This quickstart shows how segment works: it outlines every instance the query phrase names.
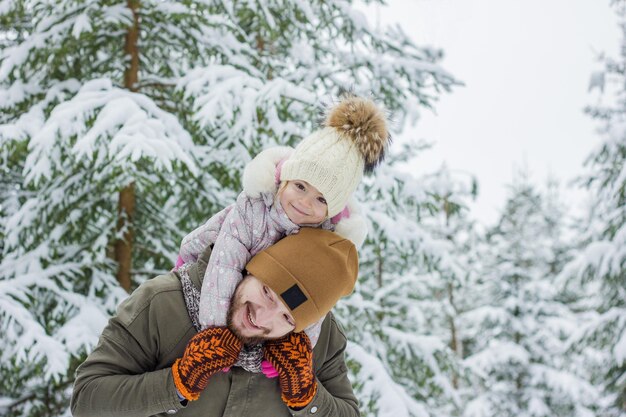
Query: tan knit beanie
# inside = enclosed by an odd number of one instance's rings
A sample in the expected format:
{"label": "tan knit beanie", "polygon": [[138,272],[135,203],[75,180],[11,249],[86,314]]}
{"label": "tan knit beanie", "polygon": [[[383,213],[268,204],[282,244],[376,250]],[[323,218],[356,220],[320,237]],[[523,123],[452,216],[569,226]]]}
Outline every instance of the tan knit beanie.
{"label": "tan knit beanie", "polygon": [[253,257],[246,266],[246,270],[271,288],[291,312],[295,320],[296,326],[294,331],[299,332],[325,316],[342,296],[349,295],[353,289],[358,275],[358,258],[355,246],[348,240],[333,232],[321,229],[304,227],[297,234],[288,236]]}
{"label": "tan knit beanie", "polygon": [[344,209],[349,198],[360,182],[364,171],[369,172],[383,159],[386,148],[390,141],[385,114],[371,99],[346,94],[338,103],[328,109],[323,128],[314,132],[299,143],[290,157],[283,164],[280,177],[281,181],[304,180],[319,190],[327,201],[328,217],[333,217]]}

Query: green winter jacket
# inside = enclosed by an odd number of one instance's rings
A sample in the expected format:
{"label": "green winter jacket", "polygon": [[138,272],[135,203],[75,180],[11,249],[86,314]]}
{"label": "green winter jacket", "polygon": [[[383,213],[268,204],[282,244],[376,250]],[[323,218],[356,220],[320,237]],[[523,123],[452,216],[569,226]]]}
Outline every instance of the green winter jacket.
{"label": "green winter jacket", "polygon": [[[230,371],[212,376],[207,387],[198,400],[183,406],[178,398],[171,372],[172,363],[182,355],[189,339],[196,333],[187,311],[178,274],[171,272],[150,280],[141,285],[119,307],[117,313],[104,329],[95,349],[78,369],[71,401],[71,410],[75,417],[127,417],[176,414],[180,416],[226,417],[265,416],[271,417],[290,416],[327,416],[338,417],[359,416],[358,405],[348,377],[344,356],[347,340],[331,313],[324,319],[320,337],[314,349],[314,369],[318,382],[318,392],[312,402],[302,410],[294,411],[287,408],[281,400],[278,378],[268,379],[263,373],[251,373],[234,366]],[[200,290],[210,251],[208,250],[189,271],[192,282]]]}

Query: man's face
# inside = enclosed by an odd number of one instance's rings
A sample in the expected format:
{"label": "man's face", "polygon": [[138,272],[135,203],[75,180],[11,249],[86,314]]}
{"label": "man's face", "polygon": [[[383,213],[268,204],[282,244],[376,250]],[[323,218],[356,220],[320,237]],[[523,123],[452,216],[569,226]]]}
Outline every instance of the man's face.
{"label": "man's face", "polygon": [[238,285],[232,298],[227,318],[227,324],[231,331],[247,344],[254,344],[264,340],[280,338],[295,329],[295,321],[289,310],[280,300],[278,295],[260,280],[251,275],[247,275]]}

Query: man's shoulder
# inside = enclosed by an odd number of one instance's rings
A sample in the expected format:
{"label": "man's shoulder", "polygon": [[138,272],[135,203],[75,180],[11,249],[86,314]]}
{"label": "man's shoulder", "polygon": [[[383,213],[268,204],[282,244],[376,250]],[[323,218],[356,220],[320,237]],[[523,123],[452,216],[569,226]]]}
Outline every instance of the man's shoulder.
{"label": "man's shoulder", "polygon": [[173,291],[182,291],[182,287],[180,279],[177,274],[172,271],[147,280],[140,285],[131,295],[134,295],[136,292],[145,296],[154,296],[158,294]]}
{"label": "man's shoulder", "polygon": [[323,321],[319,339],[316,346],[321,353],[345,348],[347,342],[347,338],[344,330],[341,324],[333,314],[329,312]]}
{"label": "man's shoulder", "polygon": [[329,313],[324,320],[318,341],[314,349],[314,364],[316,373],[320,375],[336,374],[345,370],[345,362],[344,353],[347,346],[347,339],[344,331],[340,323],[332,313]]}
{"label": "man's shoulder", "polygon": [[130,296],[119,305],[117,312],[118,319],[127,325],[131,324],[141,316],[145,314],[154,314],[167,316],[171,314],[179,314],[182,310],[186,315],[186,308],[184,308],[184,298],[182,292],[182,285],[177,275],[170,271],[169,273],[155,277],[144,282],[131,293]]}
{"label": "man's shoulder", "polygon": [[344,339],[347,339],[344,328],[343,327],[332,312],[329,312],[324,322],[327,322],[331,329],[331,331],[334,331],[341,335]]}

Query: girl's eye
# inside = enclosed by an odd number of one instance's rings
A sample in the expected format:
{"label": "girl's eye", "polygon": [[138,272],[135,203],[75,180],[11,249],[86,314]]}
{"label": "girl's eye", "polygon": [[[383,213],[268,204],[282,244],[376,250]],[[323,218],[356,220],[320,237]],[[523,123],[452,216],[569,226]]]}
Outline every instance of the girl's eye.
{"label": "girl's eye", "polygon": [[284,317],[287,323],[291,326],[295,326],[290,318],[286,313],[284,316]]}
{"label": "girl's eye", "polygon": [[305,190],[305,188],[303,184],[299,183],[295,183],[295,186],[300,190]]}
{"label": "girl's eye", "polygon": [[271,298],[270,295],[268,288],[265,286],[263,286],[263,291],[265,295],[269,298]]}
{"label": "girl's eye", "polygon": [[318,201],[321,203],[325,205],[327,205],[327,202],[325,198],[321,197],[320,198],[319,196]]}

